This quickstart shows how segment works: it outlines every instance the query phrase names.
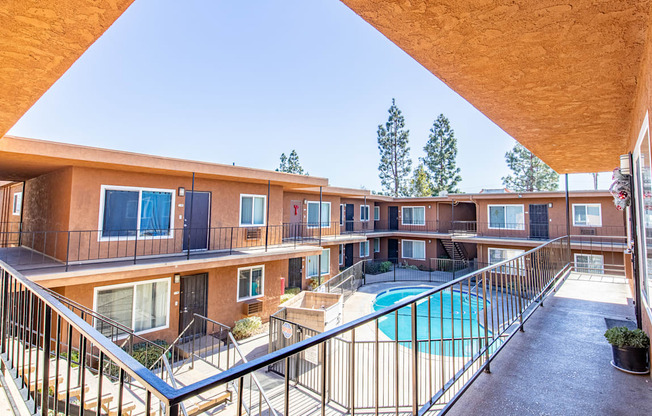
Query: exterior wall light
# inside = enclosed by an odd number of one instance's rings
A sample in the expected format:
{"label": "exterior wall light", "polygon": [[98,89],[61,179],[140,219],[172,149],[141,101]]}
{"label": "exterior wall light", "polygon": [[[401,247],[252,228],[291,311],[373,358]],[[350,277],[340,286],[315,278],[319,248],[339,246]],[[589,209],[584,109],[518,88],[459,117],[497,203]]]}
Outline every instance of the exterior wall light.
{"label": "exterior wall light", "polygon": [[179,187],[178,190],[178,196],[180,197],[184,197],[185,195],[185,188],[183,187]]}
{"label": "exterior wall light", "polygon": [[175,284],[179,284],[180,282],[180,274],[174,274],[174,282]]}
{"label": "exterior wall light", "polygon": [[553,207],[553,203],[551,201],[548,205],[549,208],[552,208]]}

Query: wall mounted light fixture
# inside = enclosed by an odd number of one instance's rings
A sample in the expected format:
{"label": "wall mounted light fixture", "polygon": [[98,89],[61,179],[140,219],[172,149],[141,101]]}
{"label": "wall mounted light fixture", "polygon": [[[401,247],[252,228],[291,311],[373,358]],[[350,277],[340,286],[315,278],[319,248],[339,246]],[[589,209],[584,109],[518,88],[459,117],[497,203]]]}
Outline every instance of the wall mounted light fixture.
{"label": "wall mounted light fixture", "polygon": [[180,283],[180,274],[174,274],[174,283],[176,284]]}
{"label": "wall mounted light fixture", "polygon": [[184,197],[185,195],[185,188],[183,187],[179,187],[178,190],[178,196],[180,197]]}

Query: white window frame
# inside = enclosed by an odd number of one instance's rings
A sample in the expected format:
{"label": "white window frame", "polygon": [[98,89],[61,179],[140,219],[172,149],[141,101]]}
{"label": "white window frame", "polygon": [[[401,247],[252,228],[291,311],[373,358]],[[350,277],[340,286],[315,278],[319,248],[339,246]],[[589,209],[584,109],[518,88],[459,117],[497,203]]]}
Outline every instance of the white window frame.
{"label": "white window frame", "polygon": [[308,266],[309,258],[312,257],[316,257],[318,262],[322,261],[320,260],[319,255],[307,256],[306,259],[306,279],[309,279],[315,277],[321,276],[325,276],[330,274],[330,265],[331,259],[330,254],[330,248],[326,249],[322,249],[322,257],[324,252],[328,251],[329,255],[328,253],[329,260],[327,264],[328,268],[325,272],[321,270],[321,262],[319,265],[317,274],[309,274],[309,270],[310,270]]}
{"label": "white window frame", "polygon": [[12,204],[13,202],[12,211],[12,215],[16,216],[20,216],[22,207],[22,198],[23,192],[21,191],[19,192],[15,192],[13,195],[13,199]]}
{"label": "white window frame", "polygon": [[[256,265],[244,267],[237,268],[236,279],[236,299],[237,303],[249,300],[264,297],[265,285],[265,265]],[[240,286],[239,284],[240,272],[243,270],[251,270],[258,269],[262,269],[261,284],[261,294],[254,296],[250,296],[241,298],[239,291]],[[251,285],[251,272],[250,275],[250,280],[249,285]]]}
{"label": "white window frame", "polygon": [[346,204],[340,204],[340,226],[344,226],[346,221],[345,215],[346,217],[346,209],[345,211]]}
{"label": "white window frame", "polygon": [[[365,258],[370,256],[369,245],[369,240],[365,240],[367,241],[360,242],[359,245],[359,257],[361,258]],[[364,246],[364,251],[363,249]]]}
{"label": "white window frame", "polygon": [[374,238],[374,253],[379,253],[380,251],[380,238]]}
{"label": "white window frame", "polygon": [[374,221],[380,221],[380,206],[374,206]]}
{"label": "white window frame", "polygon": [[[320,201],[307,201],[306,208],[306,216],[307,228],[311,229],[318,228],[320,226],[311,225],[309,220],[310,204],[316,204],[319,208]],[[321,218],[321,228],[330,228],[330,219],[331,221],[330,215],[332,214],[331,209],[331,202],[323,201],[322,204],[329,206],[329,218]],[[319,217],[318,220],[319,222]]]}
{"label": "white window frame", "polygon": [[[420,260],[426,260],[427,255],[426,252],[426,241],[422,240],[401,239],[401,258],[407,259]],[[406,242],[407,241],[412,242],[413,246],[415,242],[420,243],[422,243],[424,247],[424,257],[422,258],[408,257],[404,255],[404,246],[405,248],[404,242]]]}
{"label": "white window frame", "polygon": [[[98,286],[94,288],[93,306],[93,310],[97,312],[98,300],[98,295],[100,291],[129,287],[133,287],[133,293],[136,294],[136,286],[141,285],[161,282],[166,281],[168,284],[168,289],[166,299],[167,310],[166,318],[166,322],[164,326],[149,329],[133,333],[138,334],[143,334],[168,329],[170,325],[170,317],[171,313],[170,309],[171,293],[172,288],[171,285],[171,278],[169,277],[156,279],[143,281],[139,281],[119,284],[102,286]],[[132,321],[130,327],[133,331],[134,325],[134,320],[136,315],[135,310],[136,302],[132,299]],[[128,336],[124,333],[124,337]]]}
{"label": "white window frame", "polygon": [[341,244],[339,246],[339,252],[338,257],[339,265],[343,265],[344,263],[344,246],[345,245]]}
{"label": "white window frame", "polygon": [[[360,205],[360,221],[363,222],[368,222],[370,219],[370,206],[368,205]],[[363,212],[364,214],[366,210],[366,215],[363,215]],[[366,220],[365,218],[366,216]]]}
{"label": "white window frame", "polygon": [[[487,206],[487,220],[488,229],[505,230],[520,231],[525,230],[525,210],[523,204],[492,204]],[[523,218],[523,222],[519,224],[518,228],[508,228],[508,224],[506,220],[506,211],[508,206],[515,206],[520,207],[522,212]],[[490,215],[492,207],[505,207],[504,215],[504,219],[505,227],[492,227],[491,224],[491,215]]]}
{"label": "white window frame", "polygon": [[[267,217],[266,218],[267,212],[267,199],[266,195],[250,194],[240,194],[239,220],[239,227],[262,227],[266,225]],[[264,203],[263,206],[263,224],[242,224],[242,202],[244,197],[259,198],[263,198]],[[255,211],[254,210],[255,205],[252,199],[252,222],[253,220]]]}
{"label": "white window frame", "polygon": [[519,253],[512,257],[505,257],[504,260],[500,260],[502,261],[509,260],[515,257],[517,257],[526,252],[524,251],[526,250],[519,249],[501,248],[489,247],[487,253],[488,259],[487,257],[487,262],[491,265],[497,263],[491,263],[491,252],[494,251],[500,251],[505,252],[512,251],[516,251]]}
{"label": "white window frame", "polygon": [[[604,256],[599,254],[574,253],[574,262],[575,270],[581,273],[598,274],[604,274]],[[581,268],[590,271],[579,271],[578,264],[578,256],[586,256],[588,261],[592,257],[599,257],[602,261],[602,265],[600,269],[592,269],[590,261],[587,262],[587,268]]]}
{"label": "white window frame", "polygon": [[[603,226],[602,225],[602,219],[601,204],[599,203],[579,203],[577,204],[572,204],[573,226],[578,227],[591,227],[595,228]],[[592,224],[577,224],[575,220],[575,211],[577,206],[584,206],[588,208],[590,206],[597,206],[599,211],[598,218],[599,216],[599,224],[596,225]],[[587,220],[588,218],[588,209],[587,211]]]}
{"label": "white window frame", "polygon": [[[140,240],[169,239],[174,238],[175,208],[175,202],[176,190],[172,189],[138,187],[106,185],[101,185],[100,206],[98,224],[98,242],[113,241],[119,240],[124,241],[135,240],[136,238]],[[129,236],[103,237],[103,226],[105,203],[105,198],[106,190],[129,191],[139,193],[137,211],[137,236]],[[144,236],[140,235],[141,231],[141,222],[142,194],[143,191],[160,192],[166,192],[171,194],[170,219],[170,227],[168,235],[156,236]]]}
{"label": "white window frame", "polygon": [[[426,225],[426,211],[425,206],[404,206],[402,207],[401,208],[401,225],[424,226]],[[408,224],[404,223],[404,219],[405,217],[404,212],[406,208],[412,208],[414,213],[414,208],[423,208],[424,215],[423,222],[424,223],[416,223]]]}

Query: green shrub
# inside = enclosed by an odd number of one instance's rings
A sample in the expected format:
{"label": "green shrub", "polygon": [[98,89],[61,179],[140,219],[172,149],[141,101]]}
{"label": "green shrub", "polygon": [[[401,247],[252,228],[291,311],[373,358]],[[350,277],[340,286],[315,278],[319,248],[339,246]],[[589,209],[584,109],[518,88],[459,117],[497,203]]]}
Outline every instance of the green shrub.
{"label": "green shrub", "polygon": [[280,302],[281,304],[296,296],[296,295],[300,293],[301,289],[302,288],[298,288],[294,287],[296,288],[287,288],[284,293],[285,294],[281,295]]}
{"label": "green shrub", "polygon": [[319,285],[319,279],[317,278],[310,278],[309,281],[309,285],[311,290],[312,290],[316,289]]}
{"label": "green shrub", "polygon": [[607,330],[604,335],[608,342],[612,345],[619,347],[624,347],[647,348],[650,346],[650,340],[646,333],[639,329],[631,330],[628,328],[623,326],[621,327],[614,327]]}
{"label": "green shrub", "polygon": [[257,331],[261,328],[262,324],[260,317],[249,317],[236,321],[232,332],[237,341],[251,336],[257,333]]}
{"label": "green shrub", "polygon": [[374,261],[365,263],[365,274],[375,275],[391,271],[392,267],[392,263],[388,261],[380,262],[372,262]]}
{"label": "green shrub", "polygon": [[161,347],[162,348],[157,348],[144,342],[140,343],[134,344],[132,348],[132,357],[139,361],[144,367],[150,368],[159,358],[164,350],[167,349],[169,345],[166,341],[158,339],[151,342]]}

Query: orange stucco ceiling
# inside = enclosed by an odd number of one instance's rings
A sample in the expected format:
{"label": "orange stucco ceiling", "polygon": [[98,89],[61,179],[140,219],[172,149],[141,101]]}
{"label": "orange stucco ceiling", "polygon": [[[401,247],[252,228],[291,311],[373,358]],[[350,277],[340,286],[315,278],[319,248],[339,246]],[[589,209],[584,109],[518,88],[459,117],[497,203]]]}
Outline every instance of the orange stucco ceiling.
{"label": "orange stucco ceiling", "polygon": [[593,172],[611,170],[618,165],[618,155],[627,152],[638,76],[644,54],[650,7],[649,0],[548,0],[526,1],[458,0],[341,0],[348,6],[497,124],[560,173]]}
{"label": "orange stucco ceiling", "polygon": [[17,121],[111,25],[128,7],[134,0],[8,0],[0,5],[0,138],[4,135]]}

